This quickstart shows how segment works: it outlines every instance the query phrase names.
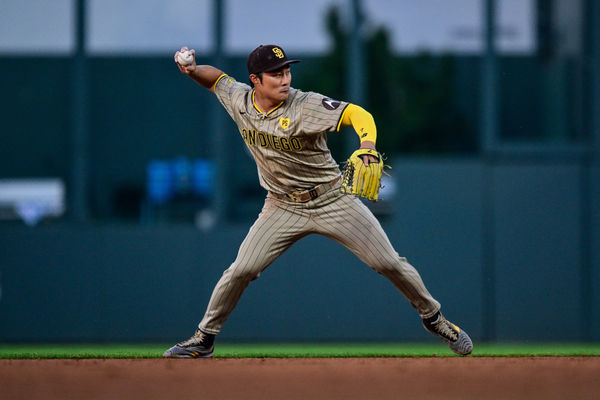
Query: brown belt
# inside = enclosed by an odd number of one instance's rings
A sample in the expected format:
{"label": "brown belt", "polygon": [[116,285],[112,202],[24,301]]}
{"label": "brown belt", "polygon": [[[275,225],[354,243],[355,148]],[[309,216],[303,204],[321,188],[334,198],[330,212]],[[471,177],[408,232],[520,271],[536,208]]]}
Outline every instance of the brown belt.
{"label": "brown belt", "polygon": [[340,180],[340,175],[331,181],[321,184],[307,190],[285,194],[270,193],[273,197],[284,200],[290,200],[296,202],[303,203],[316,198],[329,190]]}

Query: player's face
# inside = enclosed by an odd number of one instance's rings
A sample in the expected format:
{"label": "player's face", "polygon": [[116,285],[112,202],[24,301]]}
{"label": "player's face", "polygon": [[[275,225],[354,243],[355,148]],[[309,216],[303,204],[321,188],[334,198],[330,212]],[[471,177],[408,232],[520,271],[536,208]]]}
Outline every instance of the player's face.
{"label": "player's face", "polygon": [[271,72],[264,72],[262,75],[262,83],[258,78],[255,84],[255,90],[262,96],[274,102],[280,102],[284,101],[288,98],[289,94],[292,76],[291,75],[290,66],[282,68],[283,69]]}

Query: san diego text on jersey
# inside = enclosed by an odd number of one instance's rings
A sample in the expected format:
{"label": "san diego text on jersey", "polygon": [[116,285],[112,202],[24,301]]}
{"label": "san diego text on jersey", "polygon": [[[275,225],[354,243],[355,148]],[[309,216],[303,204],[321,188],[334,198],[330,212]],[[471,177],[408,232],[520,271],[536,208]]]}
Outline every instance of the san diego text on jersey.
{"label": "san diego text on jersey", "polygon": [[265,148],[270,148],[275,150],[294,151],[299,151],[303,147],[300,139],[295,137],[291,138],[282,137],[253,129],[242,129],[241,134],[245,142],[250,146],[259,146]]}

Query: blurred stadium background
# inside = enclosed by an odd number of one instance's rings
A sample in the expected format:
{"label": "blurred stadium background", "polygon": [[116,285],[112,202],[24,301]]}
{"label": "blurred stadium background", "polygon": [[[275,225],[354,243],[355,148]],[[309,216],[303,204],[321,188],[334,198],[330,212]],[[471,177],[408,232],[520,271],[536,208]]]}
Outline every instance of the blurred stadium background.
{"label": "blurred stadium background", "polygon": [[[261,207],[265,192],[259,187],[255,167],[233,125],[214,97],[180,75],[171,58],[182,44],[196,49],[198,62],[217,65],[239,80],[246,80],[245,55],[259,44],[276,43],[304,62],[293,67],[293,86],[358,103],[374,114],[379,130],[378,148],[387,154],[393,169],[380,203],[372,205],[399,253],[413,262],[447,314],[480,341],[600,341],[600,257],[599,0],[306,0],[299,2],[224,0],[0,0],[0,342],[74,341],[149,341],[182,339],[192,332],[223,269],[234,259],[238,247]],[[417,315],[394,288],[339,245],[322,237],[309,237],[296,244],[251,285],[221,334],[224,339],[256,341],[281,340],[433,340],[420,326]],[[335,159],[341,162],[358,143],[354,132],[328,135]]]}

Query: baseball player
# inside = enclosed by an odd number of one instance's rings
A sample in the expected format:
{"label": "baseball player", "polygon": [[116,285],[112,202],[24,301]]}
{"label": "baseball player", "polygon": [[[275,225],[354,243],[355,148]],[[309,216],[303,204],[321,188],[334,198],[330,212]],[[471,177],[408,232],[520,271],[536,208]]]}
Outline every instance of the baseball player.
{"label": "baseball player", "polygon": [[[348,186],[361,179],[355,172],[364,168],[370,177],[369,167],[382,165],[381,156],[375,151],[376,127],[372,115],[357,105],[332,99],[317,93],[300,91],[291,87],[291,65],[300,61],[289,59],[281,46],[261,45],[250,53],[247,60],[250,85],[239,82],[213,66],[190,64],[182,65],[180,55],[189,50],[185,47],[175,54],[175,60],[181,72],[215,94],[222,105],[237,125],[240,135],[256,162],[260,183],[267,193],[263,208],[241,245],[235,260],[224,272],[214,289],[203,318],[193,336],[165,351],[163,357],[188,358],[213,356],[215,338],[250,282],[259,277],[262,271],[298,240],[309,234],[321,234],[342,244],[370,267],[390,280],[418,312],[426,329],[443,340],[456,354],[467,355],[472,352],[472,342],[466,332],[447,320],[440,311],[441,306],[428,291],[416,269],[395,251],[378,221],[357,196],[349,195]],[[360,138],[359,155],[350,174],[343,177],[327,146],[326,139],[327,132],[337,132],[343,126],[352,126]],[[370,187],[376,191],[365,197],[377,200],[379,179]]]}

